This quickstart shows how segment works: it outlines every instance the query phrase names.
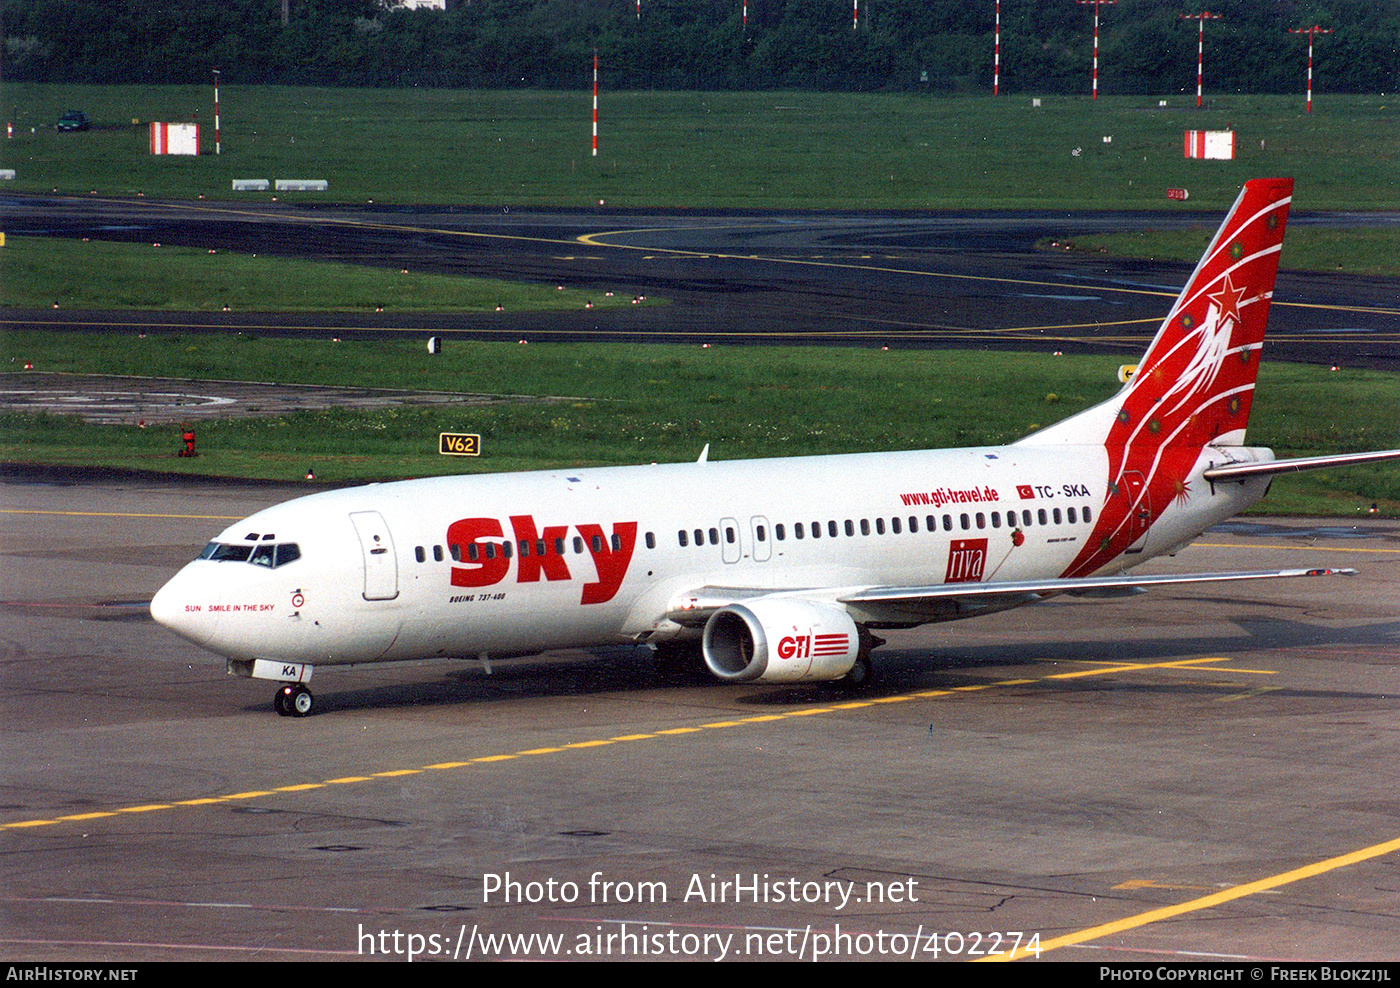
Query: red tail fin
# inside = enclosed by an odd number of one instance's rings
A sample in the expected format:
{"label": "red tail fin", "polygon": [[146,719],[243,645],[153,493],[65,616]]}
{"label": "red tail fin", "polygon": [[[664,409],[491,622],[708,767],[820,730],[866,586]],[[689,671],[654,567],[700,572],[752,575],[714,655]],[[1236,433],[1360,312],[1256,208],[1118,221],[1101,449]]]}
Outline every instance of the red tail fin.
{"label": "red tail fin", "polygon": [[1189,494],[1189,479],[1204,447],[1243,444],[1293,184],[1291,178],[1248,181],[1123,391],[1112,399],[1022,441],[1027,444],[1070,443],[1104,446],[1108,458],[1108,495],[1087,544],[1064,575],[1079,576],[1094,572],[1138,546],[1152,524],[1173,501]]}
{"label": "red tail fin", "polygon": [[1112,447],[1184,445],[1200,450],[1205,444],[1241,445],[1244,437],[1293,185],[1292,179],[1262,179],[1248,182],[1162,325],[1121,398],[1117,421],[1106,441]]}

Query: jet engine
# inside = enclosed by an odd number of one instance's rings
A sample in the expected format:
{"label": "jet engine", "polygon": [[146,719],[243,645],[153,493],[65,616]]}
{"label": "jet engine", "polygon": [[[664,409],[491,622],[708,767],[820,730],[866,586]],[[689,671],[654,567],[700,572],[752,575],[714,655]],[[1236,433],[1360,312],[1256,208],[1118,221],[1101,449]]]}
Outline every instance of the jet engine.
{"label": "jet engine", "polygon": [[836,680],[845,676],[856,664],[862,638],[855,623],[843,609],[831,605],[792,598],[761,598],[742,603],[730,604],[716,611],[707,621],[703,635],[703,655],[712,674],[725,681],[795,682]]}

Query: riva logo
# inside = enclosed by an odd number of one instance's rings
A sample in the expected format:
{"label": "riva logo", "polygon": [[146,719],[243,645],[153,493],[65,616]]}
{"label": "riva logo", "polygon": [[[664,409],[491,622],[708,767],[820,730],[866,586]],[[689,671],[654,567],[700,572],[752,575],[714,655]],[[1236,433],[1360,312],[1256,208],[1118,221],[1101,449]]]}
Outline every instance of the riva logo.
{"label": "riva logo", "polygon": [[952,540],[950,547],[944,583],[980,582],[983,576],[987,553],[988,538]]}
{"label": "riva logo", "polygon": [[638,525],[634,522],[615,522],[609,535],[600,524],[579,524],[572,527],[577,534],[570,537],[568,525],[538,527],[532,515],[509,517],[514,541],[504,541],[504,528],[498,518],[465,518],[448,525],[447,539],[452,557],[451,585],[455,587],[487,587],[506,580],[514,561],[517,583],[573,580],[567,556],[587,553],[591,558],[597,579],[583,585],[580,604],[606,603],[616,595],[626,574],[634,550]]}
{"label": "riva logo", "polygon": [[783,637],[778,643],[778,655],[779,659],[808,658],[825,656],[842,655],[849,650],[850,635],[840,633],[824,634],[809,634]]}

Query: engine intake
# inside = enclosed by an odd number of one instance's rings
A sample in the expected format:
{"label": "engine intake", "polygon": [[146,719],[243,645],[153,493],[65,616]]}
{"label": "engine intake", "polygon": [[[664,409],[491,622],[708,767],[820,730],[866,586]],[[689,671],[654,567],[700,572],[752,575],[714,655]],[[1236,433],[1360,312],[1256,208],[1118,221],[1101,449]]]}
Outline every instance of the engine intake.
{"label": "engine intake", "polygon": [[790,682],[839,680],[855,666],[860,646],[860,631],[845,610],[830,605],[790,598],[761,598],[728,605],[715,612],[706,623],[703,636],[703,653],[707,667],[717,678],[727,681]]}

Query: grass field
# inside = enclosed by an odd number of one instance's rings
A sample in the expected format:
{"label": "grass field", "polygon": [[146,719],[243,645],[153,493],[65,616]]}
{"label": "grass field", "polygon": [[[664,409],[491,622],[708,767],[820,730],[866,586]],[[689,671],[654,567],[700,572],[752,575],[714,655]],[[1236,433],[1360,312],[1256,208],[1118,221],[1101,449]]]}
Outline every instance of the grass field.
{"label": "grass field", "polygon": [[[233,178],[325,178],[327,193],[283,193],[294,201],[445,203],[488,205],[609,206],[857,209],[1038,208],[1224,209],[1247,177],[1291,174],[1298,182],[1296,209],[1393,209],[1400,196],[1400,97],[1319,95],[1310,116],[1298,96],[1212,96],[1206,110],[1178,93],[1161,109],[1157,97],[1047,97],[1034,109],[1030,96],[934,97],[910,94],[603,92],[599,156],[590,155],[590,96],[582,92],[424,90],[362,90],[224,87],[221,92],[223,155],[213,155],[211,87],[100,87],[6,84],[0,99],[16,123],[17,137],[0,148],[16,191],[180,198],[265,198],[267,194],[231,192]],[[152,120],[201,122],[204,155],[180,158],[149,155],[146,125]],[[1238,158],[1228,162],[1184,160],[1182,136],[1185,129],[1235,129]],[[85,134],[57,134],[52,124],[69,107],[84,109],[97,126]],[[1164,197],[1167,187],[1189,188],[1189,202],[1175,205]]]}
{"label": "grass field", "polygon": [[[1295,209],[1372,210],[1400,203],[1400,117],[1393,97],[1318,97],[1315,114],[1304,115],[1299,97],[1216,96],[1205,111],[1176,94],[1165,109],[1150,97],[1048,98],[1036,109],[1028,96],[937,98],[905,94],[727,93],[603,93],[600,156],[589,154],[589,98],[585,93],[223,88],[223,155],[212,155],[212,90],[202,87],[3,86],[0,97],[17,132],[0,150],[17,192],[265,202],[267,194],[231,192],[234,178],[326,178],[330,192],[282,194],[293,202],[784,209],[1085,209],[1224,210],[1247,178],[1279,173],[1297,178]],[[334,344],[213,336],[133,339],[13,332],[0,339],[0,353],[11,368],[31,360],[37,369],[162,375],[474,391],[577,396],[575,401],[493,405],[463,414],[439,409],[315,413],[201,425],[201,458],[177,460],[174,431],[92,426],[55,416],[7,416],[0,420],[0,459],[298,479],[310,465],[325,480],[694,458],[707,442],[717,458],[1001,443],[1066,416],[1114,392],[1117,359],[917,352],[458,344],[432,362],[415,343]],[[329,276],[327,267],[305,269],[279,285],[250,259],[128,247],[93,264],[94,245],[39,245],[48,258],[26,258],[26,245],[14,238],[0,255],[6,306],[50,305],[60,283],[63,306],[222,307],[239,282],[268,281],[267,300],[238,306],[277,309],[386,306],[394,273],[319,297],[306,289]],[[1394,376],[1265,364],[1250,439],[1289,455],[1400,447]],[[1400,478],[1392,466],[1312,473],[1276,482],[1268,510],[1348,515],[1370,507],[1400,516]],[[204,154],[195,159],[150,156],[146,123],[193,120],[202,123]],[[500,286],[415,282],[424,309],[501,304]],[[1227,163],[1184,160],[1183,129],[1236,129],[1239,157]],[[487,455],[466,463],[436,455],[437,431],[480,432]],[[1143,248],[1192,259],[1210,234],[1188,232]],[[68,108],[84,109],[97,126],[88,133],[57,135],[52,124]],[[1355,254],[1396,253],[1389,232],[1352,237]],[[178,283],[194,269],[228,268],[196,293]],[[1324,242],[1316,251],[1320,270],[1355,262]],[[123,271],[161,273],[138,293]],[[1185,205],[1164,198],[1169,186],[1191,190]]]}
{"label": "grass field", "polygon": [[[418,343],[336,343],[216,336],[146,338],[15,332],[0,337],[2,351],[43,371],[147,373],[155,366],[168,376],[493,392],[506,381],[514,394],[570,397],[566,400],[452,408],[306,412],[280,418],[212,421],[199,426],[199,459],[177,459],[178,429],[92,426],[61,416],[0,415],[0,459],[296,480],[312,467],[323,482],[447,473],[690,460],[708,443],[715,459],[1005,443],[1075,412],[1116,392],[1117,358],[845,349],[516,344],[449,342],[441,356],[429,357]],[[1281,456],[1400,447],[1394,375],[1265,363],[1251,421],[1251,442],[1272,445]],[[1400,470],[1383,465],[1306,474],[1277,481],[1267,506],[1270,511],[1356,515],[1375,501],[1385,515],[1400,516]],[[485,455],[475,460],[442,457],[435,451],[440,431],[481,433]]]}

